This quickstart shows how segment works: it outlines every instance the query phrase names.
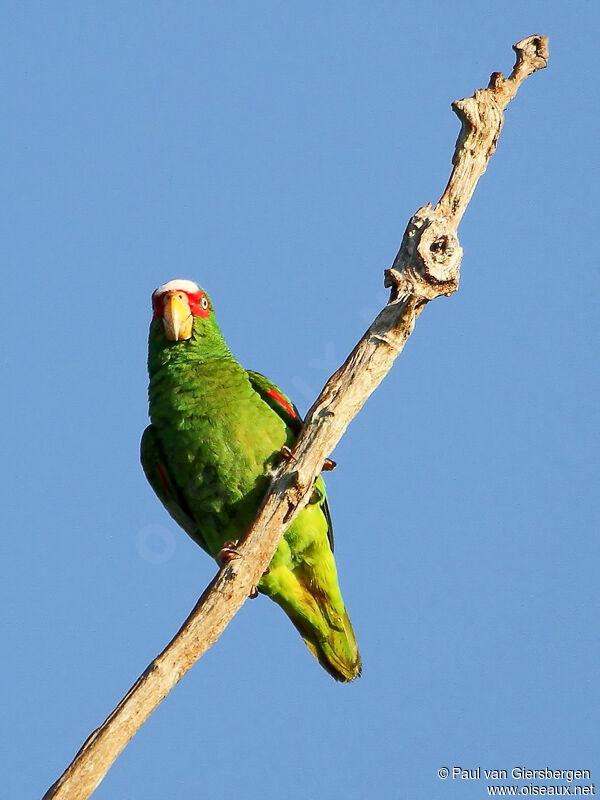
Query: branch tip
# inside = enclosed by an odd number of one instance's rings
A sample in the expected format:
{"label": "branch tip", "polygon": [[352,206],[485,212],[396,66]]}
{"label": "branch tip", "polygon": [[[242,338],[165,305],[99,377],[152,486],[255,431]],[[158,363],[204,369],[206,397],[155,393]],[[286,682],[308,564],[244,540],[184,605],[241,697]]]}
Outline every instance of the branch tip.
{"label": "branch tip", "polygon": [[528,75],[535,71],[546,68],[549,60],[549,37],[542,35],[531,35],[513,45],[517,58],[511,77],[517,72],[521,65],[526,65],[529,70]]}

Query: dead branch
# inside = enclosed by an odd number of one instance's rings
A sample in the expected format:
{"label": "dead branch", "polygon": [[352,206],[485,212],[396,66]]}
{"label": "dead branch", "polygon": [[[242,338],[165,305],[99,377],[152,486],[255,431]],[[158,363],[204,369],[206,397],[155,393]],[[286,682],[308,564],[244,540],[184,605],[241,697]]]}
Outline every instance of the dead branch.
{"label": "dead branch", "polygon": [[452,105],[462,124],[455,148],[452,173],[438,205],[421,207],[409,221],[397,257],[385,276],[385,285],[391,288],[390,299],[340,368],[329,379],[308,414],[291,459],[284,462],[276,474],[256,518],[239,549],[240,555],[221,569],[200,598],[185,622],[163,652],[153,660],[108,718],[88,738],[68,768],[44,796],[43,800],[84,800],[91,795],[123,748],[172,688],[221,634],[267,568],[283,533],[307,501],[317,475],[351,421],[391,367],[413,329],[416,318],[431,299],[457,291],[462,253],[457,236],[457,226],[496,146],[503,123],[503,111],[526,77],[548,65],[548,37],[533,35],[514,45],[516,64],[509,78],[493,72],[488,87]]}

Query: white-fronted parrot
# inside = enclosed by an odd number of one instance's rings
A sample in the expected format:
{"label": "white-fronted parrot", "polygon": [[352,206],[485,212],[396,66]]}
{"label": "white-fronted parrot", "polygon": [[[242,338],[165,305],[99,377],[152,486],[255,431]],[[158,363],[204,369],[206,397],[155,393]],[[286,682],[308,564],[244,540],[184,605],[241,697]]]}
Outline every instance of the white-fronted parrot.
{"label": "white-fronted parrot", "polygon": [[[152,294],[153,314],[149,337],[149,413],[151,421],[142,438],[141,462],[149,482],[168,512],[203,549],[216,558],[242,538],[252,521],[269,484],[269,476],[285,448],[292,447],[303,424],[298,411],[285,394],[261,374],[244,369],[232,355],[220,331],[209,296],[190,280],[173,280],[160,287]],[[257,587],[283,608],[318,661],[336,680],[349,681],[360,675],[361,663],[356,640],[340,592],[334,558],[332,526],[323,479],[319,476],[309,502],[286,531],[268,568]]]}

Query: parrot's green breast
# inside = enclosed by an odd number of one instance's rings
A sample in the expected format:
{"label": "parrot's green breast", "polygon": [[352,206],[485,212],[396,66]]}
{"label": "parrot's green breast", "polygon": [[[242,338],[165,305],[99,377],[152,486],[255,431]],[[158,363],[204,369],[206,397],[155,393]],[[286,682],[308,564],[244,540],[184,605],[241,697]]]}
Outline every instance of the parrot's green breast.
{"label": "parrot's green breast", "polygon": [[177,476],[177,488],[200,527],[195,538],[215,557],[225,541],[239,538],[249,525],[266,490],[269,480],[268,473],[287,438],[285,423],[264,402],[251,386],[246,372],[232,359],[220,359],[216,361],[190,367],[175,365],[151,384],[150,395],[151,422],[158,434],[170,475]]}

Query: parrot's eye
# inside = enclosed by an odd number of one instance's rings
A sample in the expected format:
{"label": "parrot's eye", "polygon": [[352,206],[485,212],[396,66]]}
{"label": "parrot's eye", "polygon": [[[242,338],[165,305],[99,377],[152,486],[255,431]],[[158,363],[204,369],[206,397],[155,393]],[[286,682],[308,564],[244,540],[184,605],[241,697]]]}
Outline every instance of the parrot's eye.
{"label": "parrot's eye", "polygon": [[210,314],[210,304],[205,294],[199,290],[198,292],[192,293],[188,293],[187,298],[189,304],[189,308],[192,315],[201,317],[207,319]]}

